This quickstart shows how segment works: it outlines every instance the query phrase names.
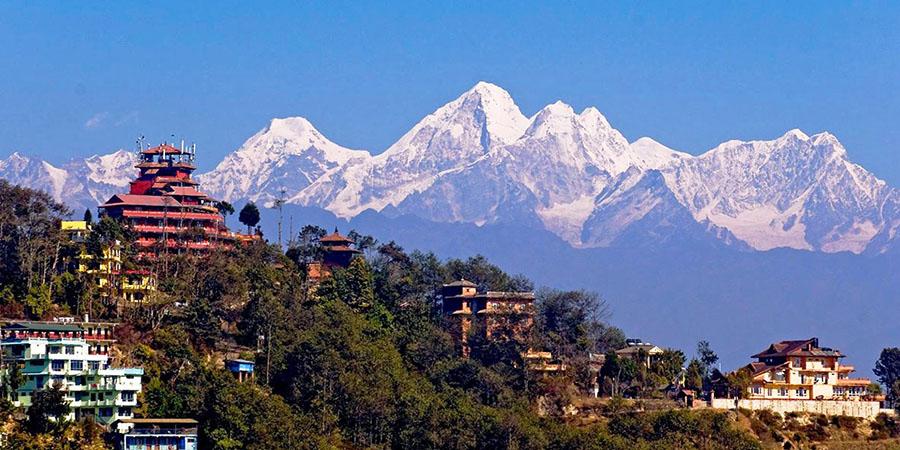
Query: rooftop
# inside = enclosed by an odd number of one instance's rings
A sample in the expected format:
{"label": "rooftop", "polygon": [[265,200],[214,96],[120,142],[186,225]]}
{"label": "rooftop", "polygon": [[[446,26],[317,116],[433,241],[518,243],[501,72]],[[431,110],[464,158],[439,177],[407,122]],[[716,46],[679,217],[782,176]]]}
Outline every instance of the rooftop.
{"label": "rooftop", "polygon": [[811,338],[803,340],[786,340],[771,344],[767,349],[752,356],[754,358],[780,357],[803,356],[838,357],[845,356],[838,351],[833,349],[818,346],[818,338]]}
{"label": "rooftop", "polygon": [[142,424],[185,424],[194,425],[198,424],[198,420],[187,418],[133,418],[129,419],[122,419],[119,421],[123,423]]}

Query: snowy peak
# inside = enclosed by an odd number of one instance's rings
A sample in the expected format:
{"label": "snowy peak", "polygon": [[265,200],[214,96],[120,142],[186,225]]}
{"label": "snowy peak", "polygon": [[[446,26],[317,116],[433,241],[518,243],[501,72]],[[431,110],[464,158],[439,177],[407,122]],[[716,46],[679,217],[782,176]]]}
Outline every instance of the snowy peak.
{"label": "snowy peak", "polygon": [[294,196],[327,172],[342,166],[355,159],[370,159],[369,153],[361,150],[353,150],[337,145],[328,139],[303,117],[273,118],[268,125],[246,141],[238,150],[230,154],[212,171],[197,177],[214,197],[232,201],[244,199],[271,201],[283,195]]}
{"label": "snowy peak", "polygon": [[689,154],[674,150],[660,143],[649,137],[642,137],[630,144],[630,148],[638,162],[640,166],[649,169],[660,169],[670,164],[674,161],[693,157]]}

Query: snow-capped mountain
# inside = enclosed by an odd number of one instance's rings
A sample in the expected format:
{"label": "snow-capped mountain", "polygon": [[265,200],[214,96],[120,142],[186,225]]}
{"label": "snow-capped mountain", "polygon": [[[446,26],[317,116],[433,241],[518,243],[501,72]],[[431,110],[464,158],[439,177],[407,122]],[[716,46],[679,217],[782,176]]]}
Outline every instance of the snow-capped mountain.
{"label": "snow-capped mountain", "polygon": [[[345,219],[370,210],[394,216],[408,214],[437,222],[522,225],[549,230],[576,247],[649,246],[674,242],[689,242],[761,250],[783,247],[828,252],[878,253],[895,248],[900,221],[900,192],[849,160],[846,151],[834,136],[825,132],[810,137],[797,129],[771,141],[728,141],[698,156],[674,150],[646,136],[631,143],[594,107],[579,112],[563,102],[553,103],[527,118],[504,89],[482,81],[420,121],[385,151],[376,155],[339,146],[322,135],[304,118],[275,119],[210,172],[197,176],[211,196],[235,202],[248,199],[268,204],[282,195],[292,204],[323,208]],[[47,190],[65,202],[99,203],[131,179],[133,155],[123,152],[72,162],[60,168],[16,154],[0,162],[0,176]]]}
{"label": "snow-capped mountain", "polygon": [[16,152],[4,160],[0,160],[0,177],[16,184],[46,191],[56,200],[65,204],[76,210],[93,209],[114,194],[127,190],[128,185],[136,173],[134,166],[138,160],[134,153],[122,150],[105,155],[96,155],[82,159],[73,159],[61,167],[57,167],[45,161],[34,159]]}
{"label": "snow-capped mountain", "polygon": [[433,185],[437,177],[458,171],[487,156],[491,150],[510,143],[520,136],[529,123],[507,92],[492,84],[481,82],[455,100],[443,106],[422,120],[383,153],[371,158],[352,162],[337,172],[323,177],[290,200],[294,203],[321,206],[342,217],[352,217],[367,209],[381,210],[390,205],[395,207],[412,194],[424,191]]}
{"label": "snow-capped mountain", "polygon": [[327,139],[307,120],[301,116],[272,120],[269,125],[250,138],[236,151],[230,154],[212,171],[198,176],[205,190],[215,198],[228,199],[246,199],[268,203],[283,195],[285,199],[292,197],[317,180],[328,171],[345,166],[352,159],[367,159],[371,156],[365,151],[344,148]]}

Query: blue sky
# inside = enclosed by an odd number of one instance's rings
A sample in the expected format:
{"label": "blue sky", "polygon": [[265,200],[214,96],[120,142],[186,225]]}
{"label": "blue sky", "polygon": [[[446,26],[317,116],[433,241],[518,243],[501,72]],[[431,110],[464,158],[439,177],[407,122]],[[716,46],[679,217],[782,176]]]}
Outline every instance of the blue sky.
{"label": "blue sky", "polygon": [[302,114],[339,145],[381,152],[422,117],[483,79],[507,88],[527,116],[559,98],[579,109],[596,105],[631,141],[646,134],[673,148],[697,154],[727,139],[770,139],[795,126],[809,133],[830,130],[846,145],[851,158],[893,184],[900,185],[900,126],[900,3],[752,2],[719,9],[706,2],[555,2],[547,3],[497,2],[284,3],[226,2],[204,3],[73,2],[7,2],[0,7],[0,158],[18,150],[61,163],[71,157],[131,147],[140,133],[157,143],[173,134],[199,142],[202,169],[208,169],[273,118]]}

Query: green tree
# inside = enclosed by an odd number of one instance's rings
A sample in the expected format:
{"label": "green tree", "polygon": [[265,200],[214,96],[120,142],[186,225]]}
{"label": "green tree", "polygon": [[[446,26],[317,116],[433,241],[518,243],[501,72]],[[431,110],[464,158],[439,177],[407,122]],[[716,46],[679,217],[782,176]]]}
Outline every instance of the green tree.
{"label": "green tree", "polygon": [[703,389],[704,383],[705,371],[702,362],[696,359],[691,359],[687,367],[685,377],[685,387],[699,392]]}
{"label": "green tree", "polygon": [[708,341],[702,340],[697,343],[697,357],[705,372],[704,377],[707,377],[715,367],[716,363],[720,360],[717,355],[712,349]]}
{"label": "green tree", "polygon": [[610,394],[615,397],[620,396],[622,388],[628,386],[634,379],[638,372],[638,366],[633,359],[620,357],[613,351],[608,351],[604,363],[600,370],[600,375],[610,383],[611,390]]}
{"label": "green tree", "polygon": [[228,202],[223,200],[224,201],[219,201],[214,204],[216,208],[222,216],[224,222],[227,226],[227,216],[234,214],[235,210],[232,204]]}
{"label": "green tree", "polygon": [[93,221],[93,218],[92,213],[90,208],[86,208],[84,213],[83,215],[83,219],[86,223],[90,225]]}
{"label": "green tree", "polygon": [[879,379],[883,386],[887,387],[887,398],[896,405],[900,406],[899,398],[900,400],[900,391],[897,384],[900,379],[900,348],[894,347],[892,348],[884,348],[876,362],[873,372]]}
{"label": "green tree", "polygon": [[252,202],[248,202],[241,210],[239,214],[239,221],[243,224],[247,226],[247,233],[250,234],[251,228],[256,226],[260,220],[260,213],[258,207]]}
{"label": "green tree", "polygon": [[48,389],[34,391],[32,397],[32,403],[27,411],[26,428],[33,433],[44,433],[64,428],[66,425],[65,417],[71,412],[70,408],[65,398],[65,391],[63,391],[61,383],[56,383]]}

